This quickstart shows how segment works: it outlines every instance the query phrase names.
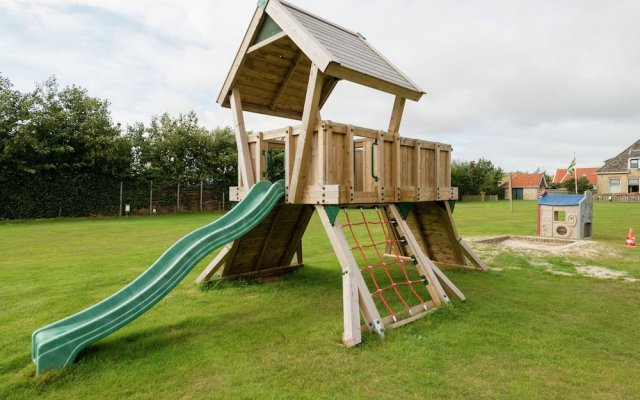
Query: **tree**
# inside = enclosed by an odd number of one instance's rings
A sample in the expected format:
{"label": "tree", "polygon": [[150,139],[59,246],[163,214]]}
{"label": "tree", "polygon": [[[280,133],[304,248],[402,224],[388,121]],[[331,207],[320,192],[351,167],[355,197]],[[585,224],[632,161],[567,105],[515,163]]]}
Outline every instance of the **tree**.
{"label": "tree", "polygon": [[196,114],[192,111],[186,114],[180,114],[175,118],[166,113],[159,117],[154,115],[148,128],[141,123],[137,123],[127,128],[127,135],[132,144],[132,172],[136,175],[143,176],[148,179],[160,179],[175,182],[195,183],[204,180],[225,188],[232,185],[237,178],[237,153],[234,135],[230,127],[217,128],[212,131],[200,126]]}
{"label": "tree", "polygon": [[493,165],[491,161],[482,158],[477,161],[453,161],[451,166],[452,182],[452,186],[459,188],[459,194],[463,195],[496,194],[500,192],[500,185],[503,173],[502,169]]}
{"label": "tree", "polygon": [[[586,177],[580,177],[577,182],[578,184],[578,194],[582,194],[586,191],[591,189],[593,185],[590,183]],[[559,187],[566,188],[569,193],[576,194],[575,187],[576,189],[575,182],[575,178],[570,178],[559,184]]]}
{"label": "tree", "polygon": [[108,101],[89,96],[84,89],[74,86],[59,89],[56,79],[52,77],[43,83],[38,84],[33,92],[25,94],[12,91],[4,78],[1,84],[1,117],[0,126],[2,137],[2,159],[5,173],[33,175],[43,173],[55,173],[63,175],[85,175],[98,174],[111,176],[122,175],[127,172],[130,162],[130,151],[128,141],[121,137],[119,127],[111,120]]}

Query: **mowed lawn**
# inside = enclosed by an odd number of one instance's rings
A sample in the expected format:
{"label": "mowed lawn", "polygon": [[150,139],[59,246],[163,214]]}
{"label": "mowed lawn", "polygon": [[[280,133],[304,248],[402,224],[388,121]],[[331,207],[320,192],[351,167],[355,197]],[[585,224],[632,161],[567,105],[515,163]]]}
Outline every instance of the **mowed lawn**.
{"label": "mowed lawn", "polygon": [[[211,257],[198,266],[174,291],[138,320],[83,351],[73,367],[36,376],[30,357],[30,335],[33,330],[83,309],[117,291],[147,268],[164,250],[183,235],[219,217],[216,213],[127,218],[73,219],[0,223],[0,399],[83,398],[173,399],[178,398],[302,398],[585,399],[632,399],[640,395],[640,280],[640,248],[623,247],[629,226],[640,232],[640,204],[595,203],[594,242],[566,253],[521,252],[488,245],[473,245],[492,269],[487,273],[455,271],[447,273],[469,299],[390,332],[384,341],[366,333],[363,345],[348,350],[342,346],[342,295],[340,270],[316,215],[304,238],[305,267],[280,281],[264,283],[236,281],[201,290],[193,281]],[[511,214],[506,202],[457,204],[454,213],[460,233],[466,237],[506,234],[533,235],[536,230],[536,203],[519,201]],[[627,274],[615,279],[598,279],[577,273],[584,266],[605,268]]]}

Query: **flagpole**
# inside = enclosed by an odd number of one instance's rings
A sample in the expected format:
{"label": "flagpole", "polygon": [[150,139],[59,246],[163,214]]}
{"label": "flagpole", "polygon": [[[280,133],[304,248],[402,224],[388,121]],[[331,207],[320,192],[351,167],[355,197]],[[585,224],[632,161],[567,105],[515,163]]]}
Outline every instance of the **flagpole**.
{"label": "flagpole", "polygon": [[577,169],[578,168],[574,167],[574,177],[575,189],[575,193],[578,194],[577,175]]}

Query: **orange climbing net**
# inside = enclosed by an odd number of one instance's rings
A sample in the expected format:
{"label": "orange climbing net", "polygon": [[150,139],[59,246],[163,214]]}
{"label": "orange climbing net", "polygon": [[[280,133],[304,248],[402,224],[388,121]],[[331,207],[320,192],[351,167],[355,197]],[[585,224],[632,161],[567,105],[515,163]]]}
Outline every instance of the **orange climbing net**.
{"label": "orange climbing net", "polygon": [[415,259],[405,255],[404,247],[405,241],[398,234],[394,227],[395,220],[390,219],[384,207],[375,207],[371,209],[353,209],[343,208],[344,223],[342,225],[343,230],[349,232],[346,236],[372,297],[386,309],[394,322],[406,316],[411,316],[416,312],[416,308],[426,310],[429,294],[425,287],[426,281],[419,273],[415,266]]}

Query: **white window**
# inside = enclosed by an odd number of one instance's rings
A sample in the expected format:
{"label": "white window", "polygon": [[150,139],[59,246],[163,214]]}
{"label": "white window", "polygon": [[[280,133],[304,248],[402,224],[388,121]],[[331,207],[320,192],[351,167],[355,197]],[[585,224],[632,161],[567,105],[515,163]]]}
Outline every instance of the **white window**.
{"label": "white window", "polygon": [[630,159],[629,162],[629,168],[632,169],[638,169],[639,167],[639,159]]}
{"label": "white window", "polygon": [[638,193],[640,188],[640,179],[638,178],[629,178],[628,181],[628,192],[631,193]]}
{"label": "white window", "polygon": [[619,193],[620,191],[620,179],[618,178],[610,178],[609,181],[609,193]]}

